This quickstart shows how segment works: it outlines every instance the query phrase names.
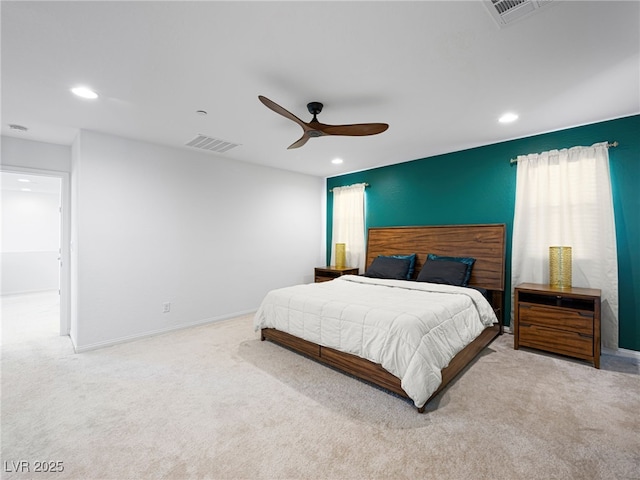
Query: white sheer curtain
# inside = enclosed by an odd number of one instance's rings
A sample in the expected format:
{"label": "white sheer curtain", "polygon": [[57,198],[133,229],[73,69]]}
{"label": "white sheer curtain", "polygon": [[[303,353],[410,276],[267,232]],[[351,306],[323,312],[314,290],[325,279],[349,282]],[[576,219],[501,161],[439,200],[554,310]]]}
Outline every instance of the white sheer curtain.
{"label": "white sheer curtain", "polygon": [[365,184],[361,183],[349,186],[333,188],[333,213],[331,259],[331,264],[335,266],[335,243],[346,243],[346,264],[350,267],[358,267],[362,274],[365,264],[364,198]]}
{"label": "white sheer curtain", "polygon": [[549,265],[548,258],[549,246],[558,245],[572,246],[572,287],[601,288],[602,346],[616,350],[618,346],[618,293],[617,252],[607,143],[599,143],[589,147],[577,147],[517,157],[517,177],[512,249],[512,288],[523,282],[549,283]]}

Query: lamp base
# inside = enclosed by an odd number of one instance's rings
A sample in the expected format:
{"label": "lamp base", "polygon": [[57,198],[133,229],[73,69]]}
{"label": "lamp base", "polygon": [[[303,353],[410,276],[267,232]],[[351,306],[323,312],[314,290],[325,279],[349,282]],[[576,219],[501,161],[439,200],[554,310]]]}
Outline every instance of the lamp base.
{"label": "lamp base", "polygon": [[549,285],[556,288],[572,288],[572,251],[571,247],[563,246],[553,246],[549,248]]}

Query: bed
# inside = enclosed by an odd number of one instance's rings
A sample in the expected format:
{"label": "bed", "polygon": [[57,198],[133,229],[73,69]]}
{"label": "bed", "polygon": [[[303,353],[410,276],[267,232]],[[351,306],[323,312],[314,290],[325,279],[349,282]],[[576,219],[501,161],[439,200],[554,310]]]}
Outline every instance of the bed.
{"label": "bed", "polygon": [[[367,237],[366,269],[368,276],[347,275],[328,282],[288,287],[267,293],[255,317],[254,327],[261,332],[261,339],[274,342],[351,375],[412,400],[418,411],[422,413],[428,401],[436,395],[495,338],[502,333],[502,315],[504,305],[505,226],[501,224],[477,225],[389,227],[369,229]],[[434,266],[449,268],[456,262],[466,263],[468,267],[458,269],[465,286],[443,284],[429,275]],[[409,255],[412,267],[393,279],[384,271],[380,278],[376,275],[382,262],[392,262],[393,268],[399,265],[409,266]]]}

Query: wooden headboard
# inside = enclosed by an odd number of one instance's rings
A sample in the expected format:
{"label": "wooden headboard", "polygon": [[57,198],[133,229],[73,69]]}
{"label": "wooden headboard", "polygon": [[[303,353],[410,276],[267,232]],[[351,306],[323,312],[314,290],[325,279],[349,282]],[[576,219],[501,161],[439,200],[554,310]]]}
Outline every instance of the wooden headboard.
{"label": "wooden headboard", "polygon": [[469,284],[478,287],[497,292],[504,292],[505,258],[505,224],[486,224],[482,225],[422,226],[376,227],[368,229],[366,267],[379,255],[408,254],[417,253],[415,276],[419,273],[429,253],[447,256],[471,257],[476,258]]}

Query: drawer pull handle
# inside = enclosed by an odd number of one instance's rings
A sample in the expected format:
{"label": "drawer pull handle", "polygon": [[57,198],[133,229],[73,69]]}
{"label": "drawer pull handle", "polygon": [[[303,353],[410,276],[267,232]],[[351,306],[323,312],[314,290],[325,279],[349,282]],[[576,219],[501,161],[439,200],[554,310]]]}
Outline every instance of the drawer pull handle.
{"label": "drawer pull handle", "polygon": [[531,305],[521,305],[523,304],[519,305],[519,308],[522,309],[527,309],[531,308]]}
{"label": "drawer pull handle", "polygon": [[593,336],[591,335],[582,333],[578,333],[579,336],[585,338],[593,338]]}
{"label": "drawer pull handle", "polygon": [[593,313],[583,312],[578,312],[580,316],[591,318],[593,318]]}

